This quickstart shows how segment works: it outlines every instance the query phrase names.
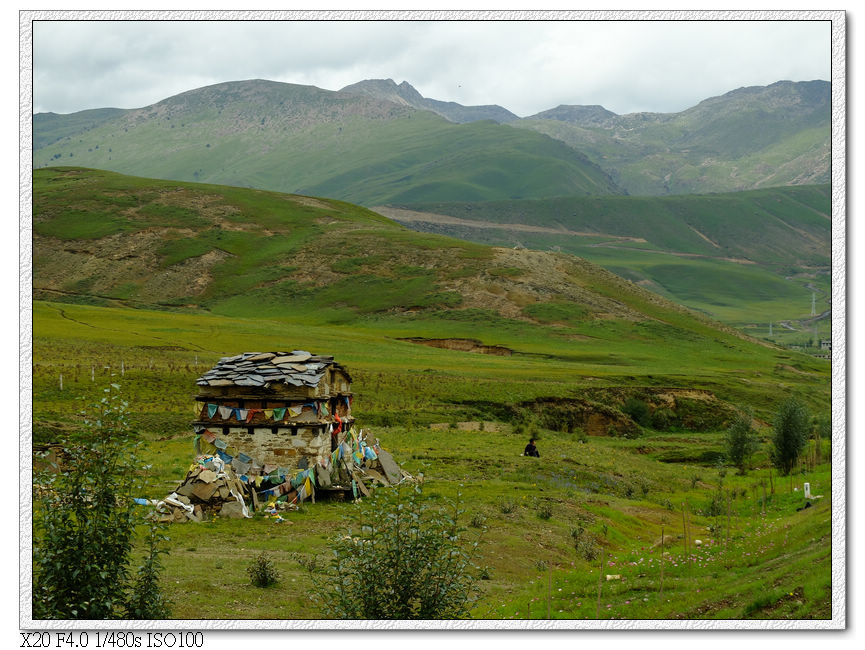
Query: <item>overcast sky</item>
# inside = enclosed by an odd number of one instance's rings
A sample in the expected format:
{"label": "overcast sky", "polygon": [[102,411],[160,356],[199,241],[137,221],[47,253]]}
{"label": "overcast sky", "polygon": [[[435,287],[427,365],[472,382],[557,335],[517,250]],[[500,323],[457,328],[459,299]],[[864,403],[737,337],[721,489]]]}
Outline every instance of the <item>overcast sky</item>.
{"label": "overcast sky", "polygon": [[830,26],[829,22],[779,21],[675,22],[665,21],[611,22],[544,21],[496,22],[288,22],[78,21],[35,22],[33,42],[33,111],[64,113],[99,107],[138,108],[195,88],[226,81],[258,78],[311,85],[331,90],[368,78],[390,78],[411,83],[423,96],[467,105],[498,104],[523,117],[563,104],[599,104],[619,114],[639,111],[670,112],[682,111],[700,101],[743,86],[766,85],[781,80],[831,79]]}

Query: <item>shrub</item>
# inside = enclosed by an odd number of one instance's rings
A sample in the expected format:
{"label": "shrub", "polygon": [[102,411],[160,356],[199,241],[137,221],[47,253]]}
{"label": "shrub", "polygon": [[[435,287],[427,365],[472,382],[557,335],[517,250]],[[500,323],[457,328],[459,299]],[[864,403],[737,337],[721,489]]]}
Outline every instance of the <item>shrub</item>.
{"label": "shrub", "polygon": [[810,431],[810,419],[807,408],[802,402],[795,398],[790,398],[781,404],[773,422],[773,447],[771,451],[772,464],[785,476],[790,473],[805,445]]}
{"label": "shrub", "polygon": [[486,520],[485,516],[479,513],[475,513],[472,517],[469,523],[471,527],[478,528],[483,528],[485,524]]}
{"label": "shrub", "polygon": [[499,503],[499,508],[502,514],[510,514],[516,511],[518,504],[512,501],[504,500]]}
{"label": "shrub", "polygon": [[675,421],[675,414],[670,409],[664,408],[658,408],[651,414],[651,425],[653,429],[660,431],[665,431],[669,430]]}
{"label": "shrub", "polygon": [[623,413],[627,414],[632,420],[641,426],[648,427],[651,423],[651,418],[649,406],[644,401],[634,398],[628,398],[621,409]]}
{"label": "shrub", "polygon": [[143,617],[167,610],[168,602],[162,599],[158,584],[160,544],[163,539],[155,523],[150,526],[147,555],[135,578],[129,574],[136,525],[143,521],[143,511],[132,499],[142,488],[138,473],[141,469],[129,425],[126,402],[122,399],[118,384],[110,384],[98,401],[84,409],[81,429],[71,433],[64,450],[62,465],[36,475],[34,501],[33,582],[33,617],[48,619],[114,619],[126,616]]}
{"label": "shrub", "polygon": [[545,521],[551,519],[552,515],[552,508],[550,504],[543,502],[539,502],[537,505],[536,513],[539,518]]}
{"label": "shrub", "polygon": [[326,571],[326,563],[318,555],[312,554],[305,554],[297,553],[292,555],[292,558],[305,570],[310,573],[318,573]]}
{"label": "shrub", "polygon": [[332,544],[334,558],[331,563],[330,579],[314,589],[326,616],[342,619],[450,619],[467,617],[478,595],[476,569],[470,560],[478,542],[470,545],[463,541],[459,520],[463,513],[459,502],[444,501],[433,506],[424,495],[421,484],[379,490],[357,505],[348,534],[336,538]]}
{"label": "shrub", "polygon": [[266,554],[261,553],[248,565],[246,570],[250,578],[250,581],[253,586],[264,588],[274,585],[279,582],[279,574],[273,563]]}
{"label": "shrub", "polygon": [[759,443],[756,432],[752,426],[752,415],[748,412],[737,414],[725,435],[725,447],[726,457],[729,463],[738,468],[740,476],[744,474],[752,456],[759,447]]}
{"label": "shrub", "polygon": [[590,563],[598,557],[598,546],[594,538],[591,534],[587,533],[584,527],[581,525],[576,528],[571,530],[571,535],[574,545],[575,550],[579,557]]}

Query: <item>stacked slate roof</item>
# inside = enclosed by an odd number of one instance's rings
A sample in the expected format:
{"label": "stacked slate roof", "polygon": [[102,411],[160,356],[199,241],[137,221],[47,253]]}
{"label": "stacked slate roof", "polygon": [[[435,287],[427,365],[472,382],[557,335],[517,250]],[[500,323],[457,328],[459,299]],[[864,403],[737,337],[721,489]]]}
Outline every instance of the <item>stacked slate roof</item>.
{"label": "stacked slate roof", "polygon": [[325,374],[327,368],[332,366],[349,375],[340,364],[335,363],[332,356],[314,355],[302,349],[289,352],[249,352],[234,356],[221,358],[214,367],[196,381],[199,386],[228,386],[263,387],[275,383],[283,383],[294,386],[316,387]]}

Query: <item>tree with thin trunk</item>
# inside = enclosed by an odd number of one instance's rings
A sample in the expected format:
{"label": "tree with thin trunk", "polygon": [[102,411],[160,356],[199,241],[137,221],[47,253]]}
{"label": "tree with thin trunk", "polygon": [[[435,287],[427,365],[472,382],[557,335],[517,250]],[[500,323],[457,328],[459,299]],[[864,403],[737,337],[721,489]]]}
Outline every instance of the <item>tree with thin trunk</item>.
{"label": "tree with thin trunk", "polygon": [[794,397],[788,399],[781,404],[776,414],[773,426],[773,447],[771,451],[771,456],[773,464],[783,475],[787,475],[791,472],[807,442],[811,427],[810,418],[807,407],[799,400]]}
{"label": "tree with thin trunk", "polygon": [[752,414],[748,411],[737,413],[725,435],[725,450],[727,461],[738,469],[738,475],[744,475],[752,457],[759,447],[757,434],[752,425]]}

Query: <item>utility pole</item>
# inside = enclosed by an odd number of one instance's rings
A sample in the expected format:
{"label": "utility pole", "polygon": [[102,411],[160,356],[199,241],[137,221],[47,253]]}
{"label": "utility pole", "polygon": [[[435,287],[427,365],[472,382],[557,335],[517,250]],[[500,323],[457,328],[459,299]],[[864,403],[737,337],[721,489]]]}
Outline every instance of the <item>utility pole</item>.
{"label": "utility pole", "polygon": [[812,294],[812,301],[811,312],[811,316],[816,316],[816,295],[813,291]]}

